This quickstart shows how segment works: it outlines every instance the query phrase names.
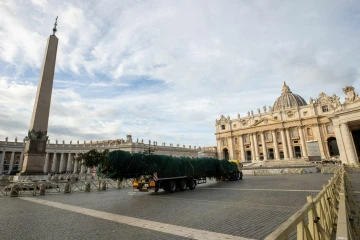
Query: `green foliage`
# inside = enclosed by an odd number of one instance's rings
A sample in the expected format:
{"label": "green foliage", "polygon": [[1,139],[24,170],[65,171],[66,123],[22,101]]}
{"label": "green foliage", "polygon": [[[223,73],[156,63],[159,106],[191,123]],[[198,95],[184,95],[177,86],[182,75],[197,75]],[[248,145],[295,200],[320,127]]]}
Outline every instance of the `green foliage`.
{"label": "green foliage", "polygon": [[93,149],[88,152],[84,153],[80,153],[76,159],[75,157],[75,161],[76,161],[83,165],[87,167],[95,167],[103,163],[107,158],[109,154],[109,150],[107,149],[102,152],[97,151],[96,149]]}
{"label": "green foliage", "polygon": [[177,157],[158,155],[145,155],[137,153],[132,154],[128,152],[118,150],[110,152],[106,160],[99,165],[98,173],[101,173],[105,177],[115,179],[136,178],[142,175],[151,175],[156,171],[159,178],[175,177],[180,176],[200,177],[219,178],[232,172],[236,172],[237,170],[236,164],[225,160],[219,160],[212,158],[199,158]]}

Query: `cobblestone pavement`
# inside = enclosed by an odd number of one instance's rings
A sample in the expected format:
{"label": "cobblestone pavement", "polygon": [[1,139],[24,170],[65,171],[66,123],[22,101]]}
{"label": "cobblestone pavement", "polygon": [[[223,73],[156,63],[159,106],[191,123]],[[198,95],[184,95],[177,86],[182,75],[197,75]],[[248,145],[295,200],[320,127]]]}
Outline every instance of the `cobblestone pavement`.
{"label": "cobblestone pavement", "polygon": [[354,192],[356,201],[358,202],[358,206],[360,207],[360,171],[358,170],[347,170],[349,178],[350,178],[352,186],[352,188]]}
{"label": "cobblestone pavement", "polygon": [[[70,194],[50,194],[43,196],[36,196],[35,198],[131,217],[185,227],[255,239],[263,239],[306,203],[306,196],[314,196],[321,190],[322,184],[326,184],[332,175],[328,174],[313,173],[302,175],[255,176],[246,176],[242,181],[210,182],[199,186],[193,191],[177,192],[172,194],[164,192],[154,193],[134,193],[130,187],[119,190],[95,191],[89,193],[77,192]],[[18,198],[0,197],[0,239],[188,239],[182,237],[118,223],[31,202]]]}

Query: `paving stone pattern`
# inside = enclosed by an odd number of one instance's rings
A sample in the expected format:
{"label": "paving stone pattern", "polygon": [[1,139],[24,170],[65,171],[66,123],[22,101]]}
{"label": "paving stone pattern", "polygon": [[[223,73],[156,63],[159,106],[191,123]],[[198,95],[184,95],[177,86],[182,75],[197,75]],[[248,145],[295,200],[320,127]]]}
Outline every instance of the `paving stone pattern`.
{"label": "paving stone pattern", "polygon": [[[43,196],[36,196],[36,198],[117,214],[181,226],[255,239],[263,239],[306,203],[306,196],[315,196],[322,186],[333,175],[327,174],[314,173],[303,175],[260,176],[247,176],[241,181],[211,182],[199,186],[193,191],[177,192],[172,194],[164,192],[154,193],[134,193],[130,187],[119,190],[95,191],[89,193],[77,192],[70,194],[50,194]],[[186,239],[180,237],[112,222],[29,202],[16,198],[0,197],[0,220],[4,224],[0,224],[1,239],[139,239]],[[275,189],[292,190],[304,190],[302,191],[279,191]],[[254,191],[246,189],[268,189],[269,191],[260,190]]]}

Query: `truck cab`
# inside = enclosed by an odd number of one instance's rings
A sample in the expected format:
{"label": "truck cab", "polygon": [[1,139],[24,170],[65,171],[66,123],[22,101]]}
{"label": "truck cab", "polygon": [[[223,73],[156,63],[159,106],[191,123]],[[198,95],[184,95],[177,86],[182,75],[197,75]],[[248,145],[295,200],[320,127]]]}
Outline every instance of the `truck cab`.
{"label": "truck cab", "polygon": [[233,173],[230,175],[228,175],[228,180],[237,180],[242,179],[243,175],[242,171],[243,165],[240,161],[235,159],[236,160],[228,160],[228,162],[234,162],[232,163],[236,164],[237,168],[237,172]]}

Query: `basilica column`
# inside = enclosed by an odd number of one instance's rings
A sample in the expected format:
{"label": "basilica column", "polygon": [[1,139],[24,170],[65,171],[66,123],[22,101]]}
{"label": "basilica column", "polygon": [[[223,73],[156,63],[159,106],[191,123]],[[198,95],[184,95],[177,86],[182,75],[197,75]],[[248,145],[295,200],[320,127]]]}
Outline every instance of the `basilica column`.
{"label": "basilica column", "polygon": [[307,154],[306,144],[305,141],[304,133],[303,131],[304,129],[301,125],[299,128],[299,133],[301,145],[302,154],[302,158],[306,158],[308,157]]}
{"label": "basilica column", "polygon": [[282,127],[281,132],[282,143],[284,155],[284,159],[288,159],[289,158],[287,146],[287,141],[285,137],[285,131]]}
{"label": "basilica column", "polygon": [[68,155],[67,166],[66,170],[67,172],[71,172],[72,170],[72,165],[73,157],[71,153],[69,151]]}
{"label": "basilica column", "polygon": [[322,159],[326,159],[326,155],[325,154],[323,140],[322,135],[320,129],[320,127],[317,123],[314,128],[313,126],[313,131],[315,138],[318,142],[321,156]]}
{"label": "basilica column", "polygon": [[347,158],[345,150],[344,142],[343,138],[341,134],[340,127],[340,125],[333,125],[334,133],[335,133],[336,141],[338,146],[340,157],[340,161],[341,159],[342,163],[348,164]]}
{"label": "basilica column", "polygon": [[247,136],[249,136],[249,140],[251,145],[251,159],[253,163],[255,160],[255,150],[253,138],[252,134],[251,133]]}
{"label": "basilica column", "polygon": [[75,153],[75,157],[74,164],[73,173],[77,173],[78,169],[78,161],[76,161],[77,157],[78,157],[78,153]]}
{"label": "basilica column", "polygon": [[262,146],[263,152],[263,160],[266,161],[268,159],[267,154],[266,142],[265,141],[264,133],[262,130],[261,135]]}
{"label": "basilica column", "polygon": [[24,152],[21,152],[21,153],[18,166],[18,170],[21,170],[22,168],[24,157]]}
{"label": "basilica column", "polygon": [[241,135],[239,136],[240,144],[241,158],[242,162],[245,162],[246,161],[245,156],[245,151],[244,146],[243,135]]}
{"label": "basilica column", "polygon": [[257,132],[253,133],[253,139],[255,152],[256,160],[258,161],[260,160],[259,153],[258,144],[257,137],[257,133],[255,133]]}
{"label": "basilica column", "polygon": [[234,138],[232,136],[227,138],[228,148],[229,157],[230,161],[232,159],[237,159],[233,156],[235,156],[235,150],[233,140],[234,142]]}
{"label": "basilica column", "polygon": [[85,169],[86,169],[84,165],[83,166],[84,162],[85,161],[82,161],[80,171],[80,173],[85,173]]}
{"label": "basilica column", "polygon": [[66,171],[65,155],[64,153],[63,153],[61,153],[60,162],[59,172],[62,173]]}
{"label": "basilica column", "polygon": [[15,152],[12,152],[10,162],[8,173],[9,173],[13,170],[13,166],[14,160]]}
{"label": "basilica column", "polygon": [[44,167],[44,173],[48,173],[50,160],[49,154],[47,151],[46,155]]}
{"label": "basilica column", "polygon": [[285,129],[286,133],[287,143],[289,154],[290,159],[293,159],[294,158],[293,151],[293,147],[292,147],[290,135],[289,130],[288,128]]}
{"label": "basilica column", "polygon": [[347,123],[342,123],[341,125],[340,123],[340,128],[341,134],[343,138],[346,156],[347,156],[348,164],[358,164],[357,156],[355,150],[355,148],[353,142],[352,135],[349,128]]}
{"label": "basilica column", "polygon": [[276,130],[271,131],[272,133],[273,143],[275,154],[275,159],[278,160],[280,159],[280,157],[278,145],[276,136],[275,131]]}
{"label": "basilica column", "polygon": [[0,174],[4,173],[3,172],[4,167],[5,155],[6,151],[2,151],[1,159],[0,164]]}
{"label": "basilica column", "polygon": [[55,173],[59,172],[58,171],[58,165],[57,154],[56,151],[53,155],[53,158],[51,171]]}

